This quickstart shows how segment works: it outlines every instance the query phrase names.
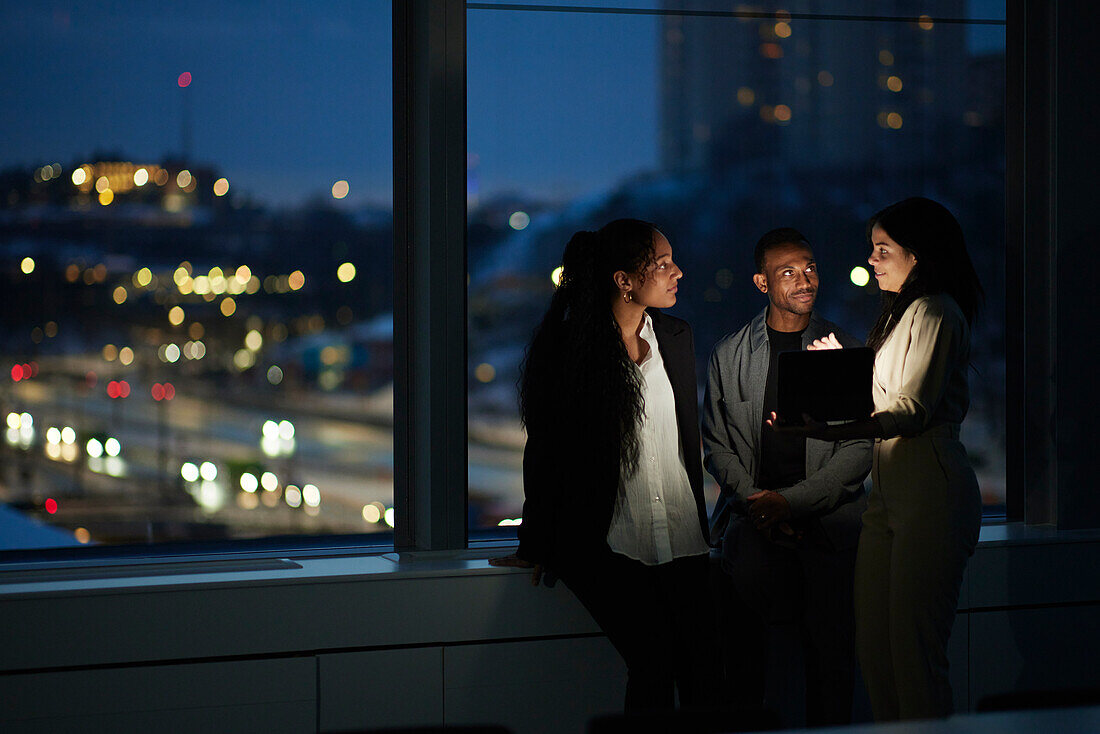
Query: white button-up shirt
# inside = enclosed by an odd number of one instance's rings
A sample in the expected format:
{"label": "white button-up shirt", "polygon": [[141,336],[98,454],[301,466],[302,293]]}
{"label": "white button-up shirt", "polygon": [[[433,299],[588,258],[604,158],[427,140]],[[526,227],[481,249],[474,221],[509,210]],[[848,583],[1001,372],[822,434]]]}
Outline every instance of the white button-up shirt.
{"label": "white button-up shirt", "polygon": [[707,553],[709,548],[701,529],[695,500],[686,471],[675,410],[675,397],[661,357],[650,316],[646,313],[640,336],[649,346],[648,354],[637,367],[643,378],[644,415],[638,429],[639,457],[637,469],[628,476],[621,472],[615,507],[607,538],[611,550],[648,565],[667,563],[676,558]]}

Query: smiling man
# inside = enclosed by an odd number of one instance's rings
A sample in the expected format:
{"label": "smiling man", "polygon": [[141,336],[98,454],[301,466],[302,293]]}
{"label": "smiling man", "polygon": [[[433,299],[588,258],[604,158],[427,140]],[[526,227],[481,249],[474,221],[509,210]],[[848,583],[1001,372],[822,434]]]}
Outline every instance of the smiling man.
{"label": "smiling man", "polygon": [[735,649],[726,655],[727,673],[740,706],[763,706],[770,625],[792,625],[803,643],[806,677],[806,725],[842,725],[850,721],[854,680],[854,633],[852,585],[861,514],[866,505],[862,484],[871,466],[871,442],[864,440],[828,442],[776,434],[763,421],[778,406],[777,363],[780,352],[802,350],[815,339],[834,334],[843,346],[860,346],[859,342],[813,311],[820,284],[814,254],[805,237],[795,229],[785,228],[767,232],[756,245],[754,285],[768,298],[768,305],[747,326],[717,342],[710,360],[702,420],[705,465],[722,489],[711,522],[711,540],[720,547],[723,568],[730,576],[749,629],[734,631]]}

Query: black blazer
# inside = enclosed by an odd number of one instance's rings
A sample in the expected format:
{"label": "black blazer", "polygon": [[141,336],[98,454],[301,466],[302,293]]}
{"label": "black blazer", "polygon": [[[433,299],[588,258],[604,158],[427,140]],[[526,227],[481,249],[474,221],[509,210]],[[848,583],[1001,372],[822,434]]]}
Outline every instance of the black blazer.
{"label": "black blazer", "polygon": [[[591,552],[607,549],[606,537],[613,514],[619,482],[620,457],[599,455],[584,443],[583,433],[574,425],[529,426],[523,461],[524,493],[523,522],[518,531],[520,545],[517,554],[520,558],[558,570],[583,560]],[[679,434],[688,478],[697,504],[699,523],[705,539],[708,535],[701,458],[701,441],[698,417],[698,393],[692,332],[687,322],[651,309],[650,314],[662,359],[673,390]]]}

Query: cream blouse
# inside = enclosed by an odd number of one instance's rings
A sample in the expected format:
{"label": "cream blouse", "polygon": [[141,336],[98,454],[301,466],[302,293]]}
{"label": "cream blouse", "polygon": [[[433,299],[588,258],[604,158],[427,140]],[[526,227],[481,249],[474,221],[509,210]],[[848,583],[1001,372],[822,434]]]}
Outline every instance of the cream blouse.
{"label": "cream blouse", "polygon": [[970,332],[968,323],[954,299],[945,293],[918,298],[905,310],[898,323],[877,353],[874,366],[873,385],[874,417],[880,424],[885,438],[918,435],[929,428],[943,424],[961,424],[969,407],[967,372],[970,353]]}

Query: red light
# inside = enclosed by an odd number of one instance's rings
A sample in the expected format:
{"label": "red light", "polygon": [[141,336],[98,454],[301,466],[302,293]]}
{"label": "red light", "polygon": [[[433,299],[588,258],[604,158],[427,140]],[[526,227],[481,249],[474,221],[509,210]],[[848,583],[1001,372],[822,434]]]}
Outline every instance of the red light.
{"label": "red light", "polygon": [[107,390],[108,397],[112,399],[118,398],[120,395],[120,390],[118,382],[112,380],[108,383]]}
{"label": "red light", "polygon": [[17,364],[12,367],[11,374],[12,380],[16,382],[20,381],[23,377],[23,369],[22,365]]}
{"label": "red light", "polygon": [[124,398],[128,397],[130,393],[130,387],[127,381],[123,380],[118,382],[119,397]]}
{"label": "red light", "polygon": [[178,86],[181,88],[186,88],[190,84],[192,80],[192,76],[190,72],[184,72],[179,75],[178,80]]}
{"label": "red light", "polygon": [[47,498],[44,503],[45,510],[50,514],[56,514],[58,507],[58,503],[52,498]]}
{"label": "red light", "polygon": [[37,376],[39,372],[39,366],[37,362],[33,361],[29,363],[30,371],[31,376]]}
{"label": "red light", "polygon": [[176,392],[174,386],[170,383],[164,383],[163,387],[164,395],[164,400],[172,400],[175,396]]}
{"label": "red light", "polygon": [[159,383],[155,383],[151,389],[151,394],[154,400],[158,401],[162,400],[165,396],[165,390],[163,386]]}

